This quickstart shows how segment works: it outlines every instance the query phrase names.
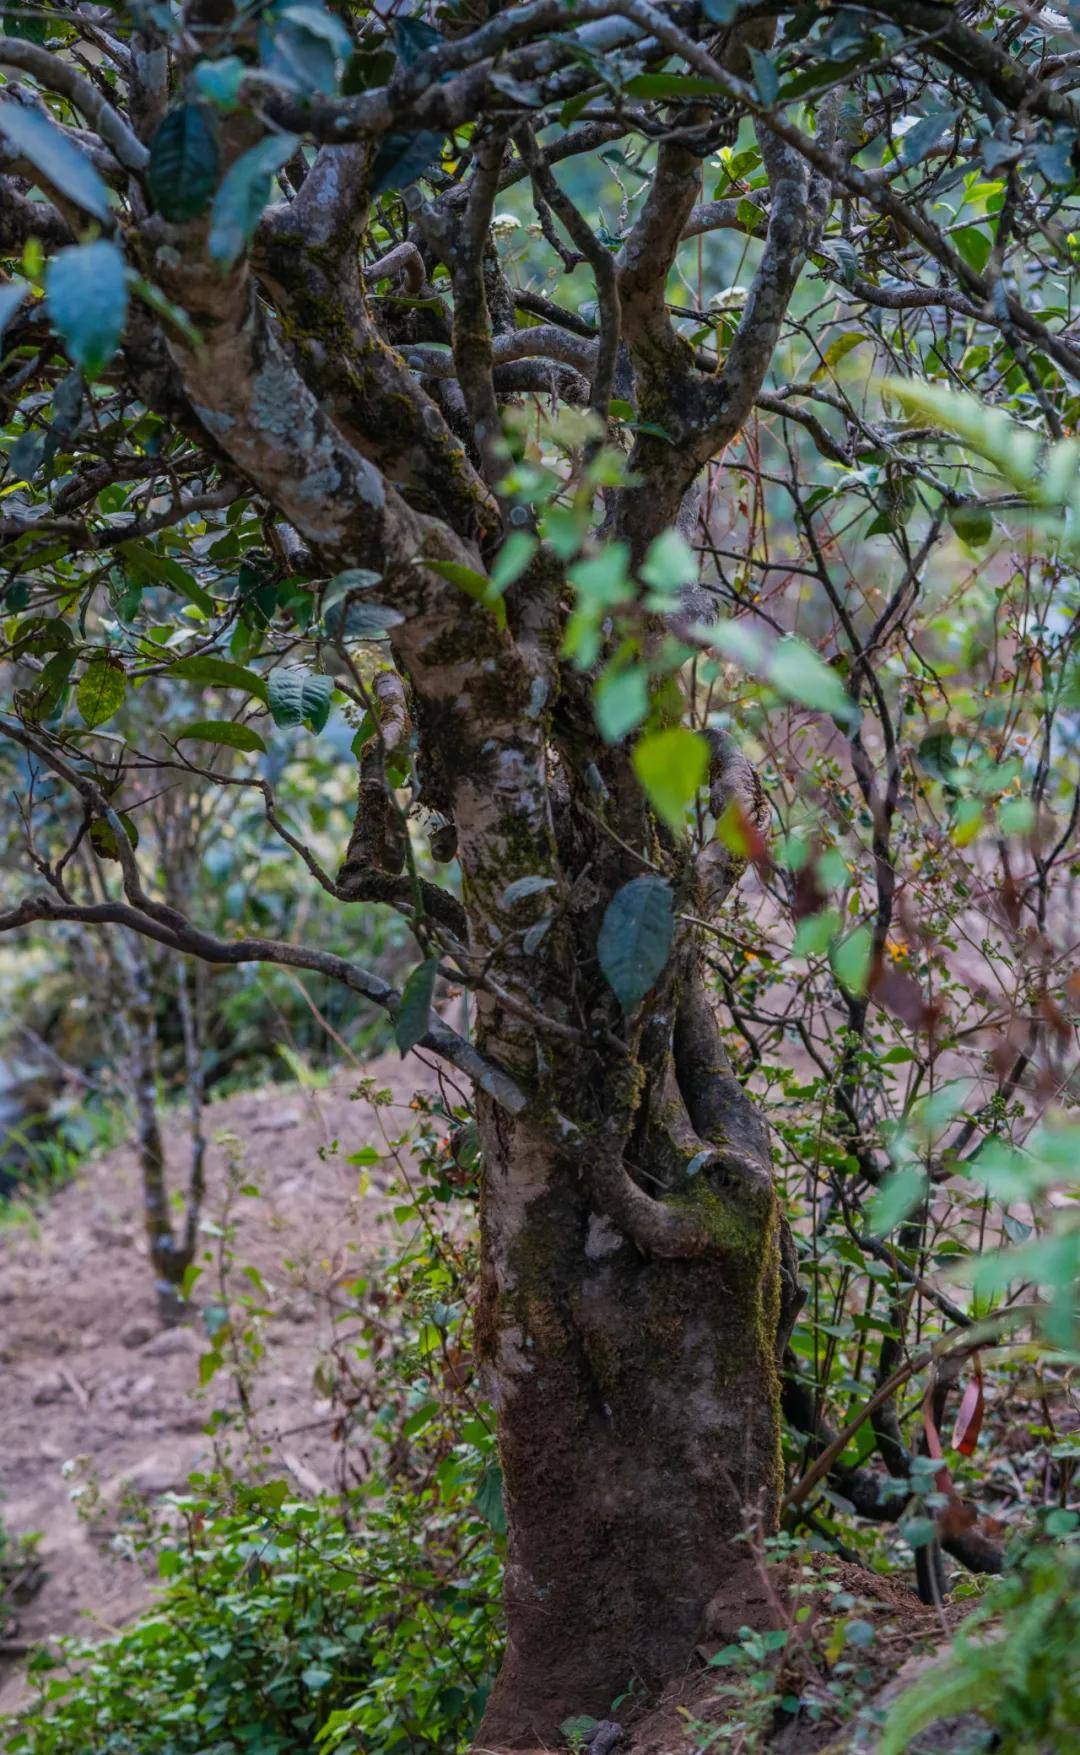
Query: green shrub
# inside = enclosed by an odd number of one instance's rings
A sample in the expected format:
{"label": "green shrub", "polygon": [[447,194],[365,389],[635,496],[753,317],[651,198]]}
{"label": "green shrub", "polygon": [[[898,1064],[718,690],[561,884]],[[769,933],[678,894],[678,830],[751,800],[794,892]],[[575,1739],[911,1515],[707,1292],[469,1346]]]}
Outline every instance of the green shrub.
{"label": "green shrub", "polygon": [[875,1755],[900,1755],[935,1720],[967,1713],[980,1714],[995,1735],[994,1747],[1003,1755],[1031,1755],[1074,1747],[1080,1721],[1080,1544],[1034,1547],[988,1591],[982,1605],[965,1621],[946,1660],[926,1673],[897,1701],[886,1722]]}
{"label": "green shrub", "polygon": [[33,1665],[40,1701],[4,1746],[16,1755],[256,1755],[280,1755],[312,1746],[329,1719],[337,1725],[328,1747],[376,1752],[436,1748],[448,1753],[465,1745],[484,1701],[495,1646],[496,1565],[485,1525],[468,1503],[440,1503],[438,1495],[397,1494],[382,1512],[372,1508],[364,1534],[352,1534],[334,1509],[290,1500],[283,1482],[233,1491],[234,1510],[220,1510],[212,1481],[205,1496],[179,1500],[180,1538],[158,1555],[167,1586],[156,1610],[112,1642],[93,1648],[70,1646],[61,1664],[41,1653]]}
{"label": "green shrub", "polygon": [[[465,1750],[478,1721],[500,1656],[501,1484],[488,1409],[473,1403],[467,1363],[475,1244],[439,1239],[422,1222],[402,1259],[344,1289],[349,1331],[360,1321],[360,1344],[343,1340],[319,1367],[320,1387],[345,1409],[367,1411],[372,1473],[343,1501],[298,1502],[285,1482],[241,1483],[227,1476],[191,1477],[191,1494],[175,1500],[166,1525],[138,1544],[155,1552],[164,1590],[153,1611],[109,1643],[38,1653],[29,1666],[39,1697],[2,1745],[6,1755],[291,1755],[301,1750],[388,1755]],[[462,1133],[429,1100],[416,1100],[423,1117],[414,1136],[388,1144],[410,1155],[409,1203],[398,1214],[423,1219],[427,1205],[459,1200],[472,1179]],[[238,1322],[244,1300],[226,1295]]]}

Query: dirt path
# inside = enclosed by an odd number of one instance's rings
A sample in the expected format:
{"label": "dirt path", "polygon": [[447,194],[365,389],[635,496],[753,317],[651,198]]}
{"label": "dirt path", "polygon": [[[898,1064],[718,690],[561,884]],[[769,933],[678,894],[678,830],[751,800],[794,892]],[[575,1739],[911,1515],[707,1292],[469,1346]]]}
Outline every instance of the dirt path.
{"label": "dirt path", "polygon": [[[121,1556],[78,1516],[71,1489],[83,1478],[112,1505],[134,1490],[151,1501],[211,1459],[203,1427],[223,1392],[218,1383],[198,1388],[198,1359],[208,1346],[203,1326],[161,1329],[142,1233],[137,1165],[130,1149],[122,1148],[96,1161],[43,1209],[37,1225],[0,1232],[0,1514],[11,1534],[43,1533],[38,1553],[48,1575],[43,1588],[19,1609],[14,1643],[114,1628],[144,1607],[153,1586],[136,1561]],[[266,1355],[256,1381],[256,1405],[277,1473],[289,1471],[307,1494],[332,1481],[333,1456],[313,1371],[329,1335],[329,1318],[319,1288],[357,1273],[393,1243],[396,1232],[386,1192],[391,1171],[373,1170],[366,1191],[345,1157],[381,1134],[371,1105],[349,1097],[359,1080],[347,1074],[321,1092],[285,1085],[236,1095],[210,1106],[207,1218],[219,1214],[231,1133],[244,1143],[244,1178],[262,1191],[236,1204],[236,1260],[256,1267],[267,1288]],[[383,1112],[390,1132],[402,1132],[411,1095],[431,1078],[420,1063],[392,1055],[364,1067],[364,1076],[391,1090],[397,1106]],[[24,1690],[17,1652],[0,1653],[0,1716],[11,1711]],[[175,1138],[179,1169],[186,1148],[181,1120]]]}

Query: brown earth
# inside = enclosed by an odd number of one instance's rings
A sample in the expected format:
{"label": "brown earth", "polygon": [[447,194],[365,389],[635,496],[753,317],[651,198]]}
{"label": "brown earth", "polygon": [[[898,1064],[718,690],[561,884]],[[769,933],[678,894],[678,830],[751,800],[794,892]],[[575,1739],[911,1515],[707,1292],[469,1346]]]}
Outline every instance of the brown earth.
{"label": "brown earth", "polygon": [[[137,1161],[126,1146],[93,1162],[31,1222],[0,1230],[0,1514],[11,1536],[41,1533],[36,1553],[47,1576],[41,1588],[15,1607],[17,1621],[0,1648],[0,1718],[22,1697],[21,1649],[55,1635],[107,1633],[140,1612],[152,1594],[151,1578],[107,1539],[111,1513],[136,1495],[150,1502],[213,1460],[212,1443],[202,1432],[214,1408],[229,1400],[224,1382],[198,1387],[199,1356],[209,1349],[204,1322],[168,1330],[158,1319],[142,1228]],[[338,1452],[330,1436],[333,1417],[312,1376],[331,1337],[328,1292],[336,1281],[352,1278],[402,1235],[390,1213],[391,1164],[362,1173],[345,1159],[360,1146],[403,1131],[413,1090],[432,1082],[419,1060],[394,1054],[365,1066],[362,1076],[393,1092],[394,1106],[377,1110],[352,1096],[360,1077],[346,1073],[324,1090],[282,1085],[230,1097],[209,1106],[206,1222],[220,1221],[231,1135],[243,1144],[242,1179],[261,1193],[237,1198],[232,1216],[236,1263],[256,1268],[266,1288],[265,1355],[254,1381],[255,1415],[268,1452],[261,1461],[311,1494],[333,1485]],[[182,1119],[168,1129],[181,1176],[186,1143]],[[194,1300],[205,1307],[215,1298],[210,1264]],[[79,1503],[102,1514],[80,1518]],[[204,1247],[218,1248],[211,1231]]]}

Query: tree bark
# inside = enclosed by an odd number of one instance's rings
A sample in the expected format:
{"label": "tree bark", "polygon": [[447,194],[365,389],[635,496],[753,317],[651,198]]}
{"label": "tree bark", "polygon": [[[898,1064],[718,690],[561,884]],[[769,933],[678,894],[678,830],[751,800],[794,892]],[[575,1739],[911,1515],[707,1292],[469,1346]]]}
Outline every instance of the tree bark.
{"label": "tree bark", "polygon": [[[497,1410],[509,1533],[505,1593],[508,1641],[505,1660],[477,1739],[477,1750],[532,1748],[556,1741],[560,1722],[579,1712],[603,1718],[627,1689],[658,1688],[690,1662],[710,1600],[741,1556],[743,1531],[775,1529],[781,1485],[777,1351],[792,1313],[793,1281],[782,1272],[779,1211],[767,1172],[767,1136],[740,1087],[722,1068],[702,1069],[684,1028],[676,1031],[651,1084],[664,1095],[631,1137],[624,1159],[634,1178],[669,1210],[689,1209],[705,1221],[703,1242],[695,1253],[665,1257],[647,1253],[595,1209],[586,1166],[552,1148],[549,1135],[484,1103],[481,1124],[486,1166],[482,1212],[482,1285],[476,1335]],[[672,1146],[689,1113],[715,1143],[722,1133],[761,1168],[763,1181],[733,1178],[721,1159],[696,1171]]]}

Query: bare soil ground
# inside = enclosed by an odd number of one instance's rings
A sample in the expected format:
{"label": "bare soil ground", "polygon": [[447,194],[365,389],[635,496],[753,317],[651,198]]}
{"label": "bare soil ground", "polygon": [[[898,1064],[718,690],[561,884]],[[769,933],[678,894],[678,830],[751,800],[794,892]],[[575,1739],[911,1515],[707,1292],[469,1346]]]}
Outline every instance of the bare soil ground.
{"label": "bare soil ground", "polygon": [[[200,1390],[197,1365],[208,1344],[203,1324],[164,1329],[158,1317],[142,1228],[137,1161],[126,1146],[96,1161],[43,1208],[36,1223],[0,1231],[0,1515],[12,1536],[42,1532],[37,1554],[47,1575],[43,1586],[16,1608],[18,1623],[0,1653],[0,1717],[12,1711],[23,1692],[20,1648],[57,1635],[107,1633],[145,1608],[154,1587],[135,1560],[125,1558],[78,1512],[73,1487],[113,1507],[134,1493],[153,1501],[213,1458],[203,1427],[224,1391],[215,1381]],[[207,1219],[219,1217],[231,1134],[244,1143],[244,1180],[259,1186],[259,1197],[240,1197],[234,1210],[236,1261],[256,1267],[266,1287],[265,1356],[255,1381],[255,1403],[274,1472],[291,1474],[305,1494],[333,1485],[334,1454],[326,1404],[312,1379],[330,1333],[325,1291],[336,1280],[351,1279],[399,1237],[386,1195],[390,1172],[369,1171],[366,1188],[346,1156],[380,1135],[379,1118],[368,1102],[351,1098],[358,1077],[345,1074],[325,1090],[281,1086],[235,1095],[208,1107]],[[395,1107],[378,1111],[390,1133],[403,1131],[413,1091],[431,1083],[421,1062],[392,1055],[365,1066],[364,1077],[393,1092]],[[180,1178],[187,1145],[181,1117],[172,1137]],[[205,1303],[212,1297],[208,1276],[195,1297]]]}

